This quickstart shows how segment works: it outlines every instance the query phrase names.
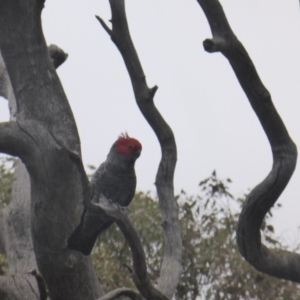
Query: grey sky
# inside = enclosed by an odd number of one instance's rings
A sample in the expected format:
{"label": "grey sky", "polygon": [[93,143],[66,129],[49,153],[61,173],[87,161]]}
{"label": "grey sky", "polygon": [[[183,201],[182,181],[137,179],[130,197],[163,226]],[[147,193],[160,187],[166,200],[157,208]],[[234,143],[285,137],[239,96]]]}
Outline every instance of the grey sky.
{"label": "grey sky", "polygon": [[[226,59],[221,54],[208,54],[203,50],[202,41],[211,36],[208,24],[196,0],[127,0],[126,5],[131,34],[143,65],[149,86],[158,85],[155,103],[175,132],[178,148],[178,161],[175,178],[175,186],[177,193],[182,188],[191,193],[198,193],[198,182],[216,169],[221,178],[230,177],[233,181],[232,189],[235,195],[241,195],[262,180],[268,173],[271,167],[271,154],[267,140],[257,120]],[[121,57],[113,43],[95,18],[96,13],[108,22],[110,15],[108,1],[100,0],[48,0],[43,13],[44,32],[48,44],[55,43],[69,53],[69,59],[58,71],[75,116],[81,138],[84,163],[97,165],[105,159],[111,145],[120,133],[125,130],[143,143],[143,153],[137,162],[138,190],[154,190],[153,184],[160,156],[160,150],[155,136],[136,106],[130,82]],[[222,4],[233,29],[251,56],[264,83],[271,93],[274,102],[295,142],[300,146],[299,109],[300,91],[299,87],[300,57],[300,28],[299,3],[295,0],[222,0]],[[279,232],[299,226],[300,199],[299,195],[300,173],[299,167],[279,201],[284,205],[275,215],[275,225]],[[5,103],[1,103],[1,111],[5,110]]]}

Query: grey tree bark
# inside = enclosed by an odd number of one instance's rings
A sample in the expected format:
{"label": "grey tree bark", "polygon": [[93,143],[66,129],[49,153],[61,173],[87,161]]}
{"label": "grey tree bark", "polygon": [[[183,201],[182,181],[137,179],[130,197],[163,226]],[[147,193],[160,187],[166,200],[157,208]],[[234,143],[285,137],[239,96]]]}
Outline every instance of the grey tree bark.
{"label": "grey tree bark", "polygon": [[280,196],[287,185],[295,169],[297,158],[297,149],[273,103],[269,92],[264,86],[260,78],[250,57],[241,43],[234,34],[227,20],[221,5],[218,0],[197,0],[204,12],[209,23],[214,38],[205,40],[203,43],[205,50],[209,52],[220,52],[227,58],[233,69],[241,86],[261,124],[270,144],[273,158],[273,166],[266,178],[251,191],[246,200],[239,218],[237,233],[237,241],[239,250],[243,257],[254,267],[260,271],[276,277],[297,282],[300,282],[300,254],[282,250],[268,249],[261,241],[260,229],[265,216]]}
{"label": "grey tree bark", "polygon": [[[2,232],[0,240],[1,249],[7,253],[12,249],[17,252],[22,242],[24,259],[16,258],[16,264],[21,264],[22,268],[13,269],[23,277],[18,281],[19,287],[15,289],[16,284],[10,289],[5,281],[2,285],[8,299],[34,298],[43,299],[47,298],[46,287],[51,299],[96,299],[103,295],[92,266],[90,259],[66,248],[66,241],[80,217],[82,209],[81,202],[83,196],[86,207],[93,206],[89,200],[89,189],[88,182],[81,159],[80,144],[75,122],[70,108],[53,66],[57,67],[61,59],[56,49],[49,48],[50,55],[55,58],[51,61],[43,37],[40,17],[44,1],[30,0],[25,3],[19,0],[5,0],[0,3],[0,47],[3,58],[3,75],[0,84],[3,89],[3,96],[11,100],[12,116],[10,122],[0,124],[0,151],[12,155],[20,157],[26,168],[18,166],[17,173],[16,194],[22,193],[26,199],[20,200],[22,205],[18,229],[16,230],[17,217],[12,214],[13,232],[6,228]],[[144,115],[155,131],[162,146],[162,158],[156,181],[162,209],[166,242],[166,248],[158,290],[148,279],[144,252],[138,236],[127,217],[117,208],[105,207],[100,209],[115,218],[129,244],[133,254],[133,278],[142,295],[148,299],[167,299],[173,295],[181,273],[181,241],[177,208],[173,190],[173,178],[176,160],[176,145],[172,131],[153,104],[153,98],[157,87],[150,89],[137,78],[143,73],[137,55],[133,65],[135,70],[128,68],[134,84],[138,80],[135,92],[143,94],[137,97],[137,101]],[[130,289],[118,289],[103,298],[115,298],[125,294],[132,298],[142,299],[140,295]],[[124,2],[112,2],[115,10],[120,12],[116,19],[125,15]],[[6,211],[2,211],[1,219],[2,225],[7,224]],[[24,274],[28,274],[32,282],[26,284],[22,281]],[[127,30],[127,23],[121,22],[119,28]],[[15,274],[6,278],[7,283],[16,278]],[[11,205],[14,210],[18,205],[14,200]],[[25,290],[28,286],[31,290],[34,296]],[[13,288],[19,292],[16,296],[12,293]],[[17,238],[13,239],[13,234],[20,234]]]}
{"label": "grey tree bark", "polygon": [[[21,202],[23,206],[19,228],[27,232],[3,230],[0,246],[7,254],[10,249],[19,250],[19,245],[13,244],[13,234],[23,234],[15,239],[16,243],[23,243],[24,258],[29,256],[24,267],[17,270],[23,277],[25,271],[33,277],[35,285],[29,285],[37,298],[47,297],[44,294],[46,285],[51,299],[95,299],[101,296],[102,292],[92,267],[90,259],[66,248],[67,238],[78,221],[82,210],[81,201],[83,196],[86,206],[90,206],[88,181],[81,161],[80,144],[75,122],[69,105],[54,69],[60,56],[52,62],[49,57],[42,32],[40,17],[44,1],[34,0],[24,2],[17,0],[5,0],[0,3],[0,47],[3,58],[4,80],[0,82],[3,87],[3,96],[16,103],[12,107],[12,119],[8,122],[0,124],[0,151],[21,158],[28,172],[20,165],[16,174],[20,182],[17,195],[22,187],[27,189],[21,192],[27,198]],[[172,297],[179,279],[181,270],[181,242],[177,209],[173,189],[173,178],[176,160],[176,147],[173,133],[154,106],[152,100],[157,88],[150,89],[144,84],[139,82],[135,91],[146,95],[146,102],[141,101],[144,96],[137,98],[139,106],[156,133],[162,146],[163,155],[156,182],[163,212],[166,243],[166,250],[158,290],[153,286],[148,279],[144,253],[137,234],[125,215],[118,210],[112,212],[106,207],[106,213],[116,215],[116,221],[127,239],[133,253],[134,280],[142,295],[149,299],[169,299],[164,293]],[[142,70],[136,56],[137,75],[130,72],[134,83]],[[124,8],[124,2],[113,2],[116,10]],[[5,211],[1,213],[3,225],[7,222]],[[140,298],[135,292],[126,290],[125,293]],[[24,297],[27,292],[23,291],[16,298]],[[13,215],[11,223],[16,224],[17,218]],[[12,202],[13,210],[18,205]],[[152,103],[147,109],[148,99]],[[126,30],[126,24],[119,23]],[[7,291],[7,283],[3,290]],[[38,269],[42,277],[38,276]],[[20,279],[20,292],[22,283]]]}
{"label": "grey tree bark", "polygon": [[173,182],[175,169],[177,158],[177,149],[174,135],[170,127],[155,106],[154,101],[154,97],[158,87],[149,88],[146,81],[146,77],[137,53],[131,38],[126,16],[124,0],[109,0],[112,14],[111,22],[113,27],[111,30],[99,16],[97,18],[102,26],[111,38],[121,54],[127,69],[131,82],[137,104],[141,112],[155,133],[160,144],[162,155],[155,181],[163,223],[162,223],[164,234],[164,254],[160,272],[160,276],[157,280],[157,290],[148,282],[146,273],[142,276],[134,276],[135,283],[141,294],[147,299],[160,299],[171,298],[174,294],[180,278],[182,270],[181,260],[182,252],[182,244],[177,205],[174,195],[174,189]]}
{"label": "grey tree bark", "polygon": [[[173,180],[177,156],[175,139],[172,131],[154,105],[154,96],[158,87],[149,88],[137,53],[131,39],[126,17],[124,0],[110,0],[112,15],[112,30],[107,26],[101,18],[97,18],[121,53],[129,74],[138,107],[155,132],[161,146],[162,156],[156,179],[156,183],[163,223],[165,250],[157,287],[149,280],[145,256],[141,242],[133,226],[121,210],[110,203],[98,205],[90,202],[88,181],[81,158],[80,141],[72,112],[54,68],[59,66],[67,56],[54,46],[47,49],[42,31],[40,18],[44,0],[1,0],[0,5],[0,48],[3,59],[0,58],[0,95],[10,100],[11,120],[0,124],[0,151],[20,158],[23,163],[18,163],[13,191],[13,199],[10,205],[0,212],[0,250],[7,254],[9,262],[9,275],[0,278],[0,299],[28,299],[75,300],[114,299],[125,296],[135,299],[172,299],[182,271],[181,260],[182,247],[177,207],[174,195]],[[272,149],[274,161],[273,167],[266,179],[251,192],[241,214],[238,231],[238,242],[241,253],[258,270],[278,277],[300,282],[299,255],[285,251],[277,252],[267,249],[260,241],[259,229],[264,216],[280,195],[288,182],[295,167],[297,153],[296,148],[273,104],[269,93],[262,84],[252,62],[245,49],[232,32],[221,6],[217,0],[198,0],[211,26],[213,39],[204,41],[204,48],[209,52],[219,51],[227,57],[266,133]],[[139,293],[128,288],[120,288],[104,296],[89,257],[67,249],[66,241],[81,217],[82,209],[82,199],[88,209],[107,213],[118,224],[132,251],[133,265],[132,276]]]}
{"label": "grey tree bark", "polygon": [[[0,277],[0,291],[1,299],[46,299],[46,290],[45,285],[39,274],[38,274],[31,236],[30,215],[30,184],[28,174],[24,165],[19,160],[15,169],[13,188],[12,191],[12,200],[10,204],[0,211],[1,232],[0,233],[0,251],[6,254],[9,268],[9,275]],[[16,121],[16,113],[17,111],[16,102],[9,77],[1,53],[0,55],[0,95],[8,100],[11,121]]]}
{"label": "grey tree bark", "polygon": [[[51,61],[42,33],[40,17],[44,1],[33,0],[27,1],[0,1],[0,47],[2,56],[0,88],[3,96],[14,102],[14,95],[16,106],[11,105],[12,117],[10,121],[0,124],[0,151],[12,155],[20,157],[27,169],[29,177],[20,164],[17,168],[16,177],[13,193],[13,202],[0,214],[2,227],[0,240],[1,250],[8,254],[10,275],[0,278],[0,299],[47,299],[46,285],[51,299],[96,299],[103,294],[90,259],[67,249],[66,240],[80,217],[82,209],[82,189],[79,175],[76,166],[69,156],[69,151],[76,152],[80,158],[80,143],[74,118],[54,68],[58,66],[65,58],[55,47],[50,47]],[[29,195],[29,180],[32,187]]]}

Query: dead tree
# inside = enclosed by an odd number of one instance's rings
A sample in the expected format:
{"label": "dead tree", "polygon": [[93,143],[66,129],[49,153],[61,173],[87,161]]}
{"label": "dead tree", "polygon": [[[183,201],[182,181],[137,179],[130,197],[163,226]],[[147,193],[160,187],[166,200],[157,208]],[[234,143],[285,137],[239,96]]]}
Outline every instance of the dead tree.
{"label": "dead tree", "polygon": [[[20,158],[25,165],[29,175],[31,195],[24,211],[30,219],[21,223],[21,216],[17,213],[7,231],[1,230],[6,251],[15,251],[14,257],[23,261],[10,268],[11,274],[5,278],[1,278],[1,299],[46,299],[44,286],[46,285],[51,299],[95,299],[103,294],[90,259],[70,251],[66,247],[66,240],[80,216],[82,197],[82,189],[79,174],[68,152],[73,152],[80,157],[80,143],[74,118],[50,57],[43,36],[40,17],[44,2],[32,0],[24,2],[23,1],[0,1],[0,47],[5,67],[1,72],[7,73],[3,95],[10,99],[15,97],[16,109],[11,120],[0,124],[0,151]],[[27,235],[29,223],[31,227],[31,235],[34,252],[31,251],[30,240],[18,240],[12,245],[10,240],[16,237],[10,234],[12,228],[17,238],[23,235],[22,229]],[[21,192],[16,185],[14,189],[20,198]],[[39,272],[43,276],[35,275],[36,279],[28,276]],[[10,220],[2,220],[6,225],[10,225]],[[27,179],[19,174],[19,181]],[[18,211],[19,207],[11,207],[12,211]],[[23,199],[12,203],[22,203]]]}
{"label": "dead tree", "polygon": [[[162,214],[166,242],[161,274],[156,288],[148,278],[144,252],[137,234],[126,216],[114,207],[95,207],[89,200],[89,190],[87,178],[82,164],[79,138],[72,112],[54,68],[59,60],[56,51],[51,53],[54,59],[50,59],[41,28],[41,13],[45,1],[37,0],[22,1],[16,0],[5,0],[0,3],[0,47],[3,60],[1,60],[1,95],[16,104],[10,122],[0,123],[0,151],[20,158],[24,164],[28,173],[23,169],[21,174],[17,171],[15,189],[16,193],[9,209],[16,211],[20,202],[25,206],[20,219],[18,228],[8,228],[9,221],[6,211],[1,211],[1,250],[8,254],[11,250],[18,259],[10,261],[10,275],[0,278],[0,291],[1,299],[46,299],[48,290],[50,299],[98,299],[103,293],[89,258],[66,248],[66,240],[78,222],[82,211],[82,199],[89,209],[103,209],[114,218],[127,239],[133,254],[133,279],[141,294],[148,299],[168,299],[174,294],[181,272],[181,241],[177,209],[173,189],[173,178],[176,161],[176,145],[172,131],[154,106],[153,99],[157,87],[148,89],[142,69],[131,43],[135,60],[129,68],[132,76],[138,103],[143,113],[155,131],[162,146],[162,157],[156,180]],[[126,29],[128,34],[125,43],[130,42],[123,1],[112,1],[115,23],[120,31]],[[114,298],[118,295],[128,295],[132,298],[142,298],[138,293],[127,289],[121,289],[107,295],[102,299]],[[15,201],[23,187],[26,200]],[[19,221],[14,214],[12,224]],[[17,255],[21,249],[22,255]],[[18,262],[21,267],[15,267]]]}
{"label": "dead tree", "polygon": [[264,218],[270,209],[278,199],[288,183],[295,169],[297,157],[297,147],[289,136],[288,132],[273,103],[269,92],[264,86],[258,75],[254,65],[242,44],[237,38],[230,27],[223,10],[218,0],[197,0],[204,12],[209,23],[214,38],[205,40],[203,43],[204,47],[207,52],[221,52],[228,60],[255,113],[256,114],[269,141],[273,157],[273,164],[272,169],[266,178],[250,192],[247,198],[241,213],[237,230],[237,241],[240,253],[250,264],[258,270],[267,274],[280,278],[297,282],[300,282],[300,254],[279,250],[268,249],[261,241],[260,229]]}
{"label": "dead tree", "polygon": [[[129,74],[138,107],[156,134],[161,146],[162,158],[157,172],[156,183],[163,223],[165,247],[160,276],[155,286],[149,279],[143,247],[134,227],[120,209],[104,199],[101,205],[90,202],[88,179],[82,163],[79,137],[72,112],[54,68],[67,58],[62,51],[54,47],[47,49],[43,35],[40,20],[44,0],[1,0],[0,5],[0,48],[3,59],[0,60],[0,93],[11,102],[11,121],[0,124],[0,151],[20,158],[27,170],[20,164],[17,171],[12,203],[0,213],[0,250],[8,254],[10,269],[8,276],[0,277],[0,299],[45,299],[49,296],[50,300],[111,299],[126,296],[132,299],[172,299],[182,271],[181,260],[182,249],[177,207],[174,196],[173,179],[177,157],[175,139],[172,131],[154,105],[154,96],[158,87],[148,88],[146,78],[130,35],[126,17],[124,0],[109,0],[112,13],[112,29],[101,18],[97,18],[121,53]],[[234,35],[217,0],[198,0],[212,28],[213,39],[204,41],[204,48],[210,52],[220,51],[228,58],[241,84],[269,139],[273,151],[274,163],[272,171],[263,183],[250,194],[241,215],[238,236],[239,247],[244,257],[258,269],[278,277],[298,281],[297,254],[283,253],[283,258],[263,246],[260,241],[259,228],[263,218],[285,187],[295,167],[296,149],[272,103],[269,94],[262,84],[246,51]],[[130,246],[133,262],[132,277],[138,291],[122,288],[103,294],[89,257],[66,248],[66,240],[80,219],[83,202],[88,209],[105,213],[115,220]]]}

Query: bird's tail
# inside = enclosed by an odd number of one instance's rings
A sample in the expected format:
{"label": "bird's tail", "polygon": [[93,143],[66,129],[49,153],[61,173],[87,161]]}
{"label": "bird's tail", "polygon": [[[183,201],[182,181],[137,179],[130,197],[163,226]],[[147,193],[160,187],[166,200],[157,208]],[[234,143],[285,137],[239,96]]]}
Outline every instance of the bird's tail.
{"label": "bird's tail", "polygon": [[67,244],[68,248],[74,250],[78,251],[85,255],[90,255],[91,252],[95,243],[99,232],[97,231],[95,232],[91,235],[87,235],[84,231],[82,227],[83,227],[83,223],[80,223],[68,239]]}

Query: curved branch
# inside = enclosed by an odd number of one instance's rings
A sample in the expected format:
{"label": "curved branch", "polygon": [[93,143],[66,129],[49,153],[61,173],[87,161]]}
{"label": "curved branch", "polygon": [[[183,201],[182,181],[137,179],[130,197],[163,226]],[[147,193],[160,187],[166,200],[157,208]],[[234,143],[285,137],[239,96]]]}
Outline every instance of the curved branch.
{"label": "curved branch", "polygon": [[247,198],[240,216],[237,232],[237,241],[239,250],[246,260],[259,271],[263,272],[276,277],[293,281],[300,282],[300,255],[292,252],[270,249],[261,243],[260,228],[265,216],[269,210],[274,204],[288,183],[292,175],[295,168],[297,157],[297,149],[274,106],[269,93],[262,83],[252,62],[248,54],[243,46],[233,33],[227,21],[223,10],[220,4],[217,0],[198,0],[210,24],[213,36],[213,39],[204,41],[204,47],[206,51],[211,52],[220,51],[229,61],[242,87],[266,134],[270,144],[273,156],[273,166],[271,171],[265,179],[258,185],[254,188]]}
{"label": "curved branch", "polygon": [[[30,0],[26,2],[26,5],[20,5],[6,0],[0,2],[0,9],[1,13],[0,22],[0,44],[1,52],[11,83],[18,108],[16,116],[19,123],[26,124],[28,120],[32,120],[41,124],[55,135],[57,140],[71,149],[76,149],[80,154],[80,147],[79,138],[74,117],[61,84],[55,70],[54,66],[59,65],[67,56],[61,52],[58,56],[56,48],[52,53],[52,59],[50,57],[53,46],[48,49],[46,45],[42,31],[40,16],[43,8],[43,1]],[[60,58],[53,58],[53,53]],[[17,24],[14,20],[18,20]]]}
{"label": "curved branch", "polygon": [[17,156],[24,159],[28,156],[33,154],[34,150],[33,140],[30,137],[19,125],[16,121],[6,122],[0,123],[0,152],[8,154],[13,156]]}
{"label": "curved branch", "polygon": [[153,99],[158,87],[148,88],[146,78],[137,53],[131,39],[126,17],[124,0],[110,0],[110,4],[112,13],[112,29],[111,31],[101,18],[97,17],[104,29],[108,33],[120,52],[122,56],[129,74],[138,107],[147,121],[154,131],[159,141],[161,148],[162,156],[156,177],[156,185],[163,222],[164,237],[165,243],[165,250],[161,268],[160,278],[158,280],[158,287],[161,292],[169,297],[173,296],[180,278],[182,270],[181,262],[182,250],[182,243],[178,215],[177,204],[174,195],[173,179],[177,157],[176,142],[172,131],[170,127],[165,121],[155,106]]}
{"label": "curved branch", "polygon": [[117,299],[122,296],[128,297],[129,298],[133,300],[142,300],[142,296],[133,290],[128,288],[123,287],[115,290],[111,291],[102,297],[97,300],[112,300]]}
{"label": "curved branch", "polygon": [[[33,249],[31,234],[30,217],[30,183],[28,174],[24,165],[19,159],[15,169],[14,180],[12,192],[12,199],[8,206],[0,210],[0,252],[6,253],[9,267],[9,274],[14,274],[1,277],[0,282],[0,299],[18,300],[21,299],[47,299],[47,293],[44,281],[37,272],[36,258]],[[0,56],[0,76],[6,80],[0,81],[0,95],[3,88],[6,93],[5,98],[9,100],[9,104],[11,116],[11,120],[15,120],[17,110],[15,98],[5,65],[1,55]],[[52,45],[47,48],[54,65],[57,66],[63,62],[62,59],[64,52],[57,46]],[[29,140],[24,146],[17,146],[13,143],[8,146],[23,150],[35,141],[19,126],[22,134],[26,134]],[[18,123],[12,121],[6,124],[13,126],[18,125]],[[18,134],[15,134],[14,140],[18,138]],[[6,85],[2,87],[1,83]],[[19,140],[20,144],[23,141]]]}
{"label": "curved branch", "polygon": [[[146,299],[161,300],[168,300],[169,298],[164,295],[152,285],[148,276],[145,254],[139,237],[136,231],[128,218],[121,210],[121,207],[107,199],[102,195],[101,196],[99,203],[91,202],[90,197],[89,182],[80,156],[75,152],[71,152],[69,149],[65,148],[70,158],[75,164],[78,170],[82,184],[83,202],[84,206],[92,212],[105,215],[113,219],[118,226],[127,241],[132,253],[133,265],[133,279],[137,288]],[[111,295],[116,295],[113,291]],[[107,297],[107,295],[103,298]]]}

